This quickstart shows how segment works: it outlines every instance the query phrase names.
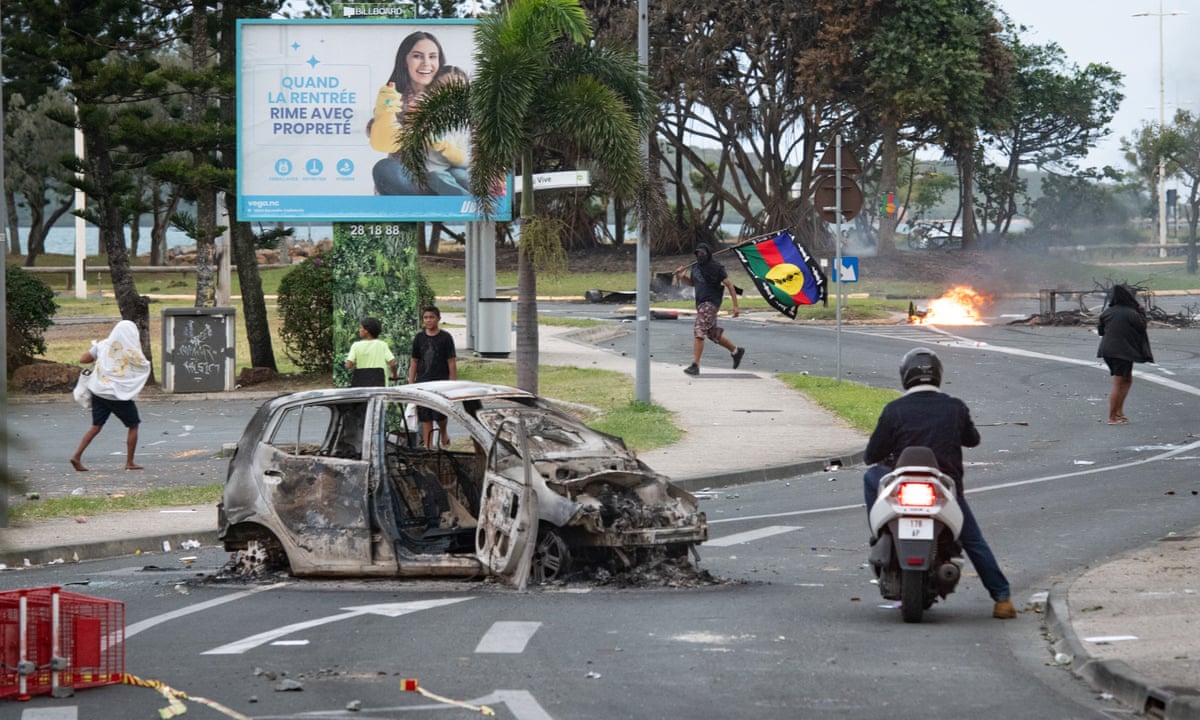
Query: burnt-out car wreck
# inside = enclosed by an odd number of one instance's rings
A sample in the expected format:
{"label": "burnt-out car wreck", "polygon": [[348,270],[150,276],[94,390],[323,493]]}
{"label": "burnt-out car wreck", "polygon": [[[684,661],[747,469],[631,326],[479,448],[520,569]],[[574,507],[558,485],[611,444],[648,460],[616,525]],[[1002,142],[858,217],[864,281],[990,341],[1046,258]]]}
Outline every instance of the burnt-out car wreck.
{"label": "burnt-out car wreck", "polygon": [[[404,577],[409,576],[496,577],[517,587],[561,579],[573,567],[600,564],[619,570],[662,555],[683,558],[707,537],[707,523],[695,497],[640,462],[619,438],[597,432],[546,401],[516,388],[447,380],[403,386],[314,390],[278,397],[264,404],[249,422],[230,462],[219,513],[219,536],[243,568],[284,565],[296,576]],[[431,408],[448,416],[446,437],[434,436],[433,449],[418,446],[417,407]]]}

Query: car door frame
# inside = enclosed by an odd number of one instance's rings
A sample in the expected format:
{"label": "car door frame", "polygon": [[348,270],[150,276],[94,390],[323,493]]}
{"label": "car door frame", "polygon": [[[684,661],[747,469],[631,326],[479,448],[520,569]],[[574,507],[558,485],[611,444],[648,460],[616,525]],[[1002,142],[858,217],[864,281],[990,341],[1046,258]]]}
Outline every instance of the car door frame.
{"label": "car door frame", "polygon": [[[477,558],[487,570],[518,589],[524,589],[530,577],[533,553],[538,535],[539,519],[537,496],[532,481],[534,471],[528,450],[528,438],[523,420],[519,416],[503,420],[494,433],[486,460],[475,544]],[[496,470],[501,433],[504,423],[516,423],[517,450],[521,458],[519,478],[513,478]]]}

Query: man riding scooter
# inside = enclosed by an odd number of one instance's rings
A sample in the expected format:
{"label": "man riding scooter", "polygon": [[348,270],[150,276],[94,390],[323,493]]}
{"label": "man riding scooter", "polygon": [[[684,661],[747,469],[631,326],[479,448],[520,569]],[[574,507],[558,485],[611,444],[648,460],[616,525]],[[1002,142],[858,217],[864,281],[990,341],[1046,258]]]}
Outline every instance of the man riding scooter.
{"label": "man riding scooter", "polygon": [[933,451],[940,470],[954,479],[958,501],[964,516],[959,541],[994,602],[993,617],[1000,619],[1016,618],[1016,611],[1011,601],[1009,584],[990,549],[964,497],[962,447],[975,447],[982,441],[965,402],[940,391],[943,370],[941,361],[931,349],[917,348],[906,353],[900,365],[900,375],[905,394],[885,406],[867,445],[863,460],[872,466],[864,474],[864,496],[868,513],[878,496],[880,480],[891,471],[902,450],[910,446],[925,446]]}

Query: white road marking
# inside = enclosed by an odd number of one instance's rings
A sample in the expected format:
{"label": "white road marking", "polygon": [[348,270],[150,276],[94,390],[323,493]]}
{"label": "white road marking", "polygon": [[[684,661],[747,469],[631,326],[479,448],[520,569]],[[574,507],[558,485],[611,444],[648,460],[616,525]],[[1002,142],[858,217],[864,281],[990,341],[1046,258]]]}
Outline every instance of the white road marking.
{"label": "white road marking", "polygon": [[[945,340],[934,340],[939,344],[951,347],[999,352],[1012,355],[1093,367],[1108,373],[1108,368],[1103,362],[1093,358],[1086,360],[991,344],[983,341],[971,340],[951,333],[937,326],[917,325],[900,325],[856,330],[842,330],[845,332],[892,339],[908,339],[914,336],[914,330],[927,333],[923,336],[928,339],[930,333],[943,336]],[[1134,373],[1139,378],[1190,394],[1200,396],[1200,389],[1135,368]],[[1158,364],[1149,366],[1162,375],[1175,375],[1176,373]]]}
{"label": "white road marking", "polygon": [[125,631],[126,640],[134,635],[158,625],[167,622],[198,612],[205,610],[267,590],[277,589],[287,583],[277,583],[259,587],[188,606],[126,626]]}
{"label": "white road marking", "polygon": [[801,529],[799,526],[770,526],[709,540],[704,543],[704,547],[725,547],[748,542]]}
{"label": "white road marking", "polygon": [[423,601],[383,604],[345,608],[346,612],[302,622],[296,623],[271,630],[203,652],[204,655],[242,654],[252,649],[290,634],[322,625],[367,614],[378,614],[393,618],[411,613],[465,601],[472,598],[444,598]]}
{"label": "white road marking", "polygon": [[493,624],[480,640],[475,650],[476,653],[511,654],[518,654],[523,652],[529,641],[542,625],[541,622],[498,621]]}
{"label": "white road marking", "polygon": [[[1102,473],[1133,468],[1159,461],[1173,458],[1183,453],[1200,449],[1200,440],[1167,451],[1154,456],[1109,466],[1093,467],[1084,470],[998,484],[966,490],[968,495],[1043,483],[1061,479],[1083,476],[1092,476]],[[820,514],[848,510],[863,511],[864,503],[851,504],[813,509],[708,520],[709,525],[725,523]],[[714,541],[709,540],[701,547],[712,545]]]}
{"label": "white road marking", "polygon": [[[453,708],[445,704],[429,703],[427,704],[396,706],[376,708],[362,708],[356,711],[349,711],[344,709],[298,713],[291,713],[284,715],[255,715],[255,720],[361,720],[368,717],[378,717],[385,713],[426,712],[435,712],[442,713]],[[502,689],[494,691],[482,697],[466,700],[468,704],[479,706],[486,705],[490,707],[506,706],[514,720],[555,720],[540,705],[529,691],[523,690]],[[447,690],[443,687],[440,694],[444,694]]]}
{"label": "white road marking", "polygon": [[63,706],[65,707],[43,708],[25,708],[21,715],[21,720],[77,720],[78,715],[76,706]]}

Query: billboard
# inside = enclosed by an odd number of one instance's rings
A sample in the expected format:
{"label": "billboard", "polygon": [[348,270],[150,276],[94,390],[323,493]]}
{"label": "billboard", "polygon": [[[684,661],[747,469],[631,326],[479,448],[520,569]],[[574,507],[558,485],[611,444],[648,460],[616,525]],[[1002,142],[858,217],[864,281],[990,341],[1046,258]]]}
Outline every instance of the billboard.
{"label": "billboard", "polygon": [[[405,109],[435,82],[468,81],[474,72],[474,20],[397,20],[352,18],[331,20],[239,20],[237,25],[238,63],[237,88],[239,221],[439,221],[460,222],[485,219],[466,187],[470,158],[469,132],[450,133],[431,146],[427,154],[428,187],[418,186],[394,155]],[[498,188],[493,219],[511,218],[512,177],[503,188]]]}

